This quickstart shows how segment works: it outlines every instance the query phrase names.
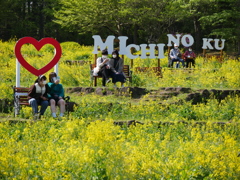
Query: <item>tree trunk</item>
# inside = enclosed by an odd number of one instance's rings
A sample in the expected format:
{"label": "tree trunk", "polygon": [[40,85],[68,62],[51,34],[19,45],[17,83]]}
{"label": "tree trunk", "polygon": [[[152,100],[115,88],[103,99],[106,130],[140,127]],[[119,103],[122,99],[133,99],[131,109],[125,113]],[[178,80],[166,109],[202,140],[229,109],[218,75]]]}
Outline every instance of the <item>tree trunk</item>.
{"label": "tree trunk", "polygon": [[[237,28],[236,27],[237,33],[237,40],[238,48],[237,46],[238,54],[239,56],[240,54],[240,18],[239,16],[236,20]],[[237,1],[237,6],[235,7],[239,7],[240,5],[240,0]]]}
{"label": "tree trunk", "polygon": [[137,29],[137,25],[134,25],[134,33],[133,38],[134,44],[138,44],[137,41],[138,43],[138,38]]}
{"label": "tree trunk", "polygon": [[194,24],[195,38],[196,41],[195,46],[196,51],[199,52],[202,50],[201,43],[201,27],[197,17],[194,17]]}
{"label": "tree trunk", "polygon": [[39,39],[42,39],[44,36],[44,0],[43,0],[40,2],[39,11]]}
{"label": "tree trunk", "polygon": [[117,36],[122,36],[122,27],[119,23],[117,26]]}

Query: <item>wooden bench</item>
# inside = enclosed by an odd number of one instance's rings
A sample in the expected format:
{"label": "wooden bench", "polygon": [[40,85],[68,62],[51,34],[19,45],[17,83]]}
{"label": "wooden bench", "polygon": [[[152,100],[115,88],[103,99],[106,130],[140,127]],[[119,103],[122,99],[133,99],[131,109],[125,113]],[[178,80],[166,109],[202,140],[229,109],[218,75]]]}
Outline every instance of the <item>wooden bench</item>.
{"label": "wooden bench", "polygon": [[[14,116],[15,118],[17,114],[18,116],[21,108],[21,106],[30,106],[29,102],[28,101],[28,92],[30,88],[26,87],[13,87],[14,95]],[[64,99],[66,103],[66,110],[67,112],[71,112],[73,111],[73,107],[75,103],[73,102],[69,102],[70,98],[69,96],[66,96]]]}
{"label": "wooden bench", "polygon": [[[170,56],[170,53],[168,53],[168,66],[169,68],[173,68],[174,66],[174,61],[173,64],[172,66],[172,60]],[[185,60],[184,53],[182,53],[180,57],[180,58],[184,60],[185,65],[186,67],[186,61]],[[175,63],[181,63],[180,61],[175,61]],[[183,64],[181,64],[181,65],[182,65]]]}
{"label": "wooden bench", "polygon": [[[97,80],[98,78],[102,78],[102,76],[94,76],[93,74],[93,70],[96,66],[96,64],[90,64],[90,71],[91,79],[94,83],[94,86],[97,86]],[[128,78],[130,83],[132,82],[132,77],[129,65],[124,65],[123,67],[123,71],[125,75],[126,78]]]}
{"label": "wooden bench", "polygon": [[135,69],[137,73],[142,72],[152,72],[156,74],[156,76],[161,77],[162,77],[162,73],[161,69],[163,68],[160,67],[136,67]]}

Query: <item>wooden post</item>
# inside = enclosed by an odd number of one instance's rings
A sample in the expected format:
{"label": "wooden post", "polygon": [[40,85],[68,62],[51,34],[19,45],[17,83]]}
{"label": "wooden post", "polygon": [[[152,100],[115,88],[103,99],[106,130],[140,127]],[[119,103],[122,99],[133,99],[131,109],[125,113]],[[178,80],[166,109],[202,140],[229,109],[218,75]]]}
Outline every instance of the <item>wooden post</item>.
{"label": "wooden post", "polygon": [[[132,58],[130,64],[131,62],[131,68],[133,68],[133,60]],[[130,50],[132,55],[133,53],[133,49],[135,48],[131,48]]]}
{"label": "wooden post", "polygon": [[94,85],[96,88],[97,84],[97,78],[95,76],[94,81]]}
{"label": "wooden post", "polygon": [[131,59],[131,68],[133,68],[133,59]]}
{"label": "wooden post", "polygon": [[169,54],[171,50],[171,46],[168,46],[168,54]]}
{"label": "wooden post", "polygon": [[94,58],[94,62],[96,65],[97,55],[98,54],[95,54]]}
{"label": "wooden post", "polygon": [[168,54],[167,52],[168,60],[168,67],[171,68],[171,61],[170,54],[171,46],[168,46]]}
{"label": "wooden post", "polygon": [[203,57],[207,56],[206,55],[206,49],[203,49]]}
{"label": "wooden post", "polygon": [[220,53],[220,61],[223,62],[223,50],[221,50]]}

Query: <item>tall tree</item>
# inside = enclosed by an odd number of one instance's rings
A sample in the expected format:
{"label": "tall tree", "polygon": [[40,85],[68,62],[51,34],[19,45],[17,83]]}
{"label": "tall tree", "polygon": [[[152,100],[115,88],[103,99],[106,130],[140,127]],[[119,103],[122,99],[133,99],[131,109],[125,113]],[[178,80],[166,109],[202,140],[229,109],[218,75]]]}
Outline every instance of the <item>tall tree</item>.
{"label": "tall tree", "polygon": [[178,15],[176,18],[176,21],[179,27],[184,33],[190,33],[194,35],[195,39],[195,50],[200,51],[202,45],[201,40],[205,32],[200,21],[200,18],[207,15],[211,14],[212,10],[214,9],[213,4],[214,6],[213,0],[176,0],[178,1],[174,1],[173,5],[175,10]]}
{"label": "tall tree", "polygon": [[209,35],[212,36],[219,38],[223,38],[226,39],[232,43],[230,44],[238,44],[237,48],[236,49],[240,55],[240,13],[239,9],[240,1],[238,0],[215,0],[214,3],[214,8],[212,9],[211,14],[203,16],[200,18],[200,22],[201,22],[203,27],[207,28],[211,28],[211,33],[210,31]]}
{"label": "tall tree", "polygon": [[[120,12],[122,17],[127,17],[125,23],[131,26],[132,26],[134,35],[136,37],[134,38],[139,37],[145,42],[146,42],[153,43],[151,42],[157,43],[163,37],[163,33],[166,37],[167,30],[174,21],[174,16],[176,15],[172,12],[171,7],[171,1],[165,0],[122,0],[121,3],[123,4]],[[137,43],[136,39],[134,43]],[[136,28],[137,26],[137,30],[136,32]]]}
{"label": "tall tree", "polygon": [[174,14],[171,10],[171,3],[167,0],[97,0],[71,0],[67,1],[61,0],[61,4],[62,6],[60,10],[55,12],[55,16],[58,20],[54,21],[67,28],[71,31],[77,31],[81,33],[91,32],[93,34],[107,35],[111,34],[119,36],[120,35],[128,35],[133,36],[134,42],[137,43],[137,38],[140,37],[144,42],[149,41],[157,42],[163,33],[165,33],[170,25],[174,22]]}
{"label": "tall tree", "polygon": [[201,41],[202,37],[224,38],[229,42],[233,43],[235,41],[239,41],[239,45],[240,43],[239,36],[240,32],[239,31],[239,25],[240,11],[238,10],[239,4],[239,0],[178,0],[174,2],[177,9],[179,15],[178,19],[181,23],[183,27],[188,26],[195,30],[194,31],[196,43],[196,47],[199,51],[201,48]]}
{"label": "tall tree", "polygon": [[11,35],[16,35],[16,29],[21,29],[21,27],[18,23],[18,27],[17,25],[17,22],[18,18],[21,13],[21,11],[16,9],[18,6],[20,10],[22,7],[23,0],[18,1],[10,0],[0,0],[0,5],[1,3],[0,10],[0,35],[1,39],[6,40],[7,40],[13,36]]}
{"label": "tall tree", "polygon": [[45,37],[45,35],[52,35],[53,28],[46,29],[45,27],[49,27],[49,26],[53,27],[55,23],[51,21],[54,19],[53,12],[53,8],[56,8],[58,5],[58,0],[17,0],[19,1],[13,0],[0,0],[1,5],[0,8],[0,38],[6,40],[13,37],[17,37],[17,38],[25,36],[31,36],[39,39]]}
{"label": "tall tree", "polygon": [[106,35],[110,34],[117,35],[121,34],[121,23],[118,14],[119,7],[118,6],[118,0],[87,0],[89,1],[81,0],[68,0],[70,1],[61,0],[60,3],[62,6],[60,10],[55,12],[55,16],[57,19],[55,22],[59,23],[63,27],[67,28],[70,31],[75,31],[81,34],[88,32],[97,33],[101,35]]}

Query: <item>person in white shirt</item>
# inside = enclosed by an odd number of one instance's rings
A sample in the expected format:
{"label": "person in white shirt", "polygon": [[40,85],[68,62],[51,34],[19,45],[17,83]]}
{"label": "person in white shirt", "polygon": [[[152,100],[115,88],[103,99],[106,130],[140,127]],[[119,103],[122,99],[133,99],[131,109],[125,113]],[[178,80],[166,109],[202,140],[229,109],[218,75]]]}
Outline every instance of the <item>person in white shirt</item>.
{"label": "person in white shirt", "polygon": [[105,87],[107,82],[108,84],[111,81],[110,76],[111,72],[109,63],[110,59],[108,57],[108,52],[106,49],[102,51],[102,57],[98,57],[96,66],[98,69],[98,73],[96,73],[100,76],[102,76],[102,86]]}

